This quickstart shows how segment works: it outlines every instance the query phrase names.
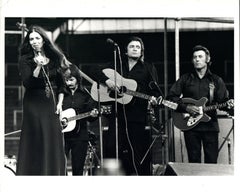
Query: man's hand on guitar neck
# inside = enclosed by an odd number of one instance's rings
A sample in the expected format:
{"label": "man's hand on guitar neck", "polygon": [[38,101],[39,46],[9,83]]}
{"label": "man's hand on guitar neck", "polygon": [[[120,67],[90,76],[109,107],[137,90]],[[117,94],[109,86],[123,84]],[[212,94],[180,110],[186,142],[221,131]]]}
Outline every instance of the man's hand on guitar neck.
{"label": "man's hand on guitar neck", "polygon": [[156,97],[152,96],[149,101],[150,104],[153,105],[157,105],[158,104],[157,99]]}
{"label": "man's hand on guitar neck", "polygon": [[90,112],[91,117],[97,117],[99,113],[97,109],[95,107],[91,112],[91,114]]}

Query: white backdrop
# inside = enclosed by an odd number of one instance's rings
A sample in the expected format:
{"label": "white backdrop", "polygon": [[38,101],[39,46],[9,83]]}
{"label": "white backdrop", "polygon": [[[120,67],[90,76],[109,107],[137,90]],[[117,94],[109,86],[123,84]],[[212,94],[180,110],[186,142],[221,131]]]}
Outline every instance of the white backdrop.
{"label": "white backdrop", "polygon": [[[236,24],[235,35],[235,98],[239,98],[239,20],[239,4],[238,0],[114,0],[36,0],[1,0],[1,8],[0,12],[1,16],[0,28],[1,32],[0,41],[0,77],[2,78],[0,82],[1,93],[4,93],[4,17],[83,17],[181,17],[185,16],[196,17],[235,17]],[[235,177],[240,173],[238,166],[235,167],[236,176],[232,177],[188,177],[186,182],[186,177],[92,177],[10,177],[0,177],[0,191],[5,192],[22,191],[26,192],[59,191],[84,191],[88,192],[93,191],[97,192],[102,191],[145,191],[192,191],[211,192],[216,190],[221,191],[236,191],[236,185],[239,189],[239,178]],[[2,166],[2,162],[4,155],[3,149],[4,135],[4,95],[0,99],[1,114],[0,119],[1,126],[0,133],[0,163]],[[235,116],[239,114],[240,107],[236,100],[235,107]],[[235,162],[239,162],[239,152],[235,156]],[[238,141],[235,146],[236,151],[240,151]],[[235,127],[240,127],[237,117],[235,123]],[[236,128],[235,135],[239,135],[239,131]]]}

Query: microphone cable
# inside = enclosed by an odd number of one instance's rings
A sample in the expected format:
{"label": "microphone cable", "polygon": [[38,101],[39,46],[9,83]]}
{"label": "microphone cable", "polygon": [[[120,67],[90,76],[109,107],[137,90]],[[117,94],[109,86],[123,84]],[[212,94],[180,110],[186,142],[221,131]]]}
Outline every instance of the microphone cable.
{"label": "microphone cable", "polygon": [[51,83],[47,74],[42,64],[41,67],[41,68],[45,77],[47,82],[46,82],[48,85],[50,89],[50,91],[52,95],[55,108],[56,108],[56,102],[53,89]]}
{"label": "microphone cable", "polygon": [[[44,76],[46,81],[45,82],[45,83],[47,87],[47,83],[50,89],[50,91],[52,95],[55,109],[56,111],[56,102],[53,89],[51,83],[47,74],[44,68],[43,64],[41,64],[41,68],[43,72],[43,76]],[[42,56],[40,51],[36,54],[38,54],[38,56]]]}
{"label": "microphone cable", "polygon": [[[122,105],[124,118],[125,124],[125,131],[128,142],[131,150],[132,162],[134,169],[136,173],[137,176],[138,174],[138,172],[135,161],[135,155],[134,148],[133,148],[131,140],[129,136],[128,128],[127,119],[125,107],[125,104]],[[118,46],[119,58],[120,67],[121,79],[121,85],[123,85],[123,73],[122,62],[121,55],[119,47]],[[123,97],[122,99],[122,103],[124,103],[123,101]]]}

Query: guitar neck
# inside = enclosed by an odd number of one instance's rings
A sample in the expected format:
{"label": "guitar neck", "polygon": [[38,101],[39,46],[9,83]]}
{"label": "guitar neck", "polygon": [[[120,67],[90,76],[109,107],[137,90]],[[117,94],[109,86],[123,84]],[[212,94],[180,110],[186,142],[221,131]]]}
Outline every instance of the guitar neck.
{"label": "guitar neck", "polygon": [[88,81],[89,83],[93,84],[95,81],[88,76],[79,69],[79,71],[82,77]]}
{"label": "guitar neck", "polygon": [[225,102],[220,104],[209,106],[204,107],[204,110],[205,112],[214,110],[223,108],[227,106],[227,102]]}
{"label": "guitar neck", "polygon": [[148,100],[151,99],[151,96],[149,95],[134,91],[127,89],[125,93],[129,95],[137,97]]}
{"label": "guitar neck", "polygon": [[[167,100],[162,99],[162,96],[158,102],[159,105],[162,104],[165,106],[174,110],[176,110],[178,106],[178,104],[172,102]],[[137,97],[148,100],[150,100],[152,96],[138,92],[133,91],[129,90],[127,90],[126,93],[127,94]]]}
{"label": "guitar neck", "polygon": [[77,115],[76,116],[67,118],[69,122],[70,121],[78,120],[91,116],[91,111],[90,111],[88,112],[87,112]]}

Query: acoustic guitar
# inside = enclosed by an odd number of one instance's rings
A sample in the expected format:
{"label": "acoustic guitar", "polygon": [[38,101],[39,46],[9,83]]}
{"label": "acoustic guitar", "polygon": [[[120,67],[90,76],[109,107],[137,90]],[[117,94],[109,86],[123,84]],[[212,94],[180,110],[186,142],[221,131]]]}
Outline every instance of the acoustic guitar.
{"label": "acoustic guitar", "polygon": [[[114,71],[113,69],[107,68],[102,70],[105,75],[114,82],[114,76],[116,73],[116,83],[120,86],[120,90],[117,94],[117,102],[123,104],[129,104],[134,96],[140,98],[148,100],[150,100],[152,96],[142,93],[136,91],[137,87],[137,83],[135,80],[122,77],[119,73]],[[101,84],[99,84],[99,88],[97,83],[98,82],[96,82],[80,70],[79,71],[82,77],[92,84],[90,92],[91,96],[93,100],[98,101],[98,93],[100,102],[104,102],[115,101],[115,91],[112,90],[105,85]],[[165,100],[160,96],[157,100],[157,104],[159,105],[163,104],[165,106],[175,110],[176,109],[178,105],[177,104],[167,100]]]}
{"label": "acoustic guitar", "polygon": [[[92,114],[98,115],[98,113],[99,113],[97,109],[94,109],[90,111],[84,113],[78,114],[76,114],[76,112],[73,108],[69,108],[63,111],[62,112],[62,116],[61,123],[63,127],[62,133],[63,132],[69,132],[75,129],[76,125],[76,121],[84,118],[92,116]],[[111,112],[111,106],[101,106],[100,113],[103,114],[110,114]]]}
{"label": "acoustic guitar", "polygon": [[[137,83],[136,81],[132,79],[128,79],[123,77],[112,69],[108,68],[107,68],[103,70],[103,72],[107,77],[113,81],[114,81],[114,76],[116,72],[116,81],[119,86],[120,86],[119,91],[117,94],[117,102],[122,104],[126,104],[130,103],[133,97],[136,97],[148,100],[150,100],[153,96],[142,93],[136,91],[137,87]],[[103,85],[99,85],[100,98],[100,102],[116,101],[115,100],[115,91],[114,91]],[[157,98],[157,104],[159,105],[163,104],[163,105],[172,109],[176,109],[177,108],[177,104],[170,101],[164,100],[161,96]],[[92,98],[96,101],[98,101],[98,93],[97,84],[95,83],[94,82],[91,88],[91,94]]]}

